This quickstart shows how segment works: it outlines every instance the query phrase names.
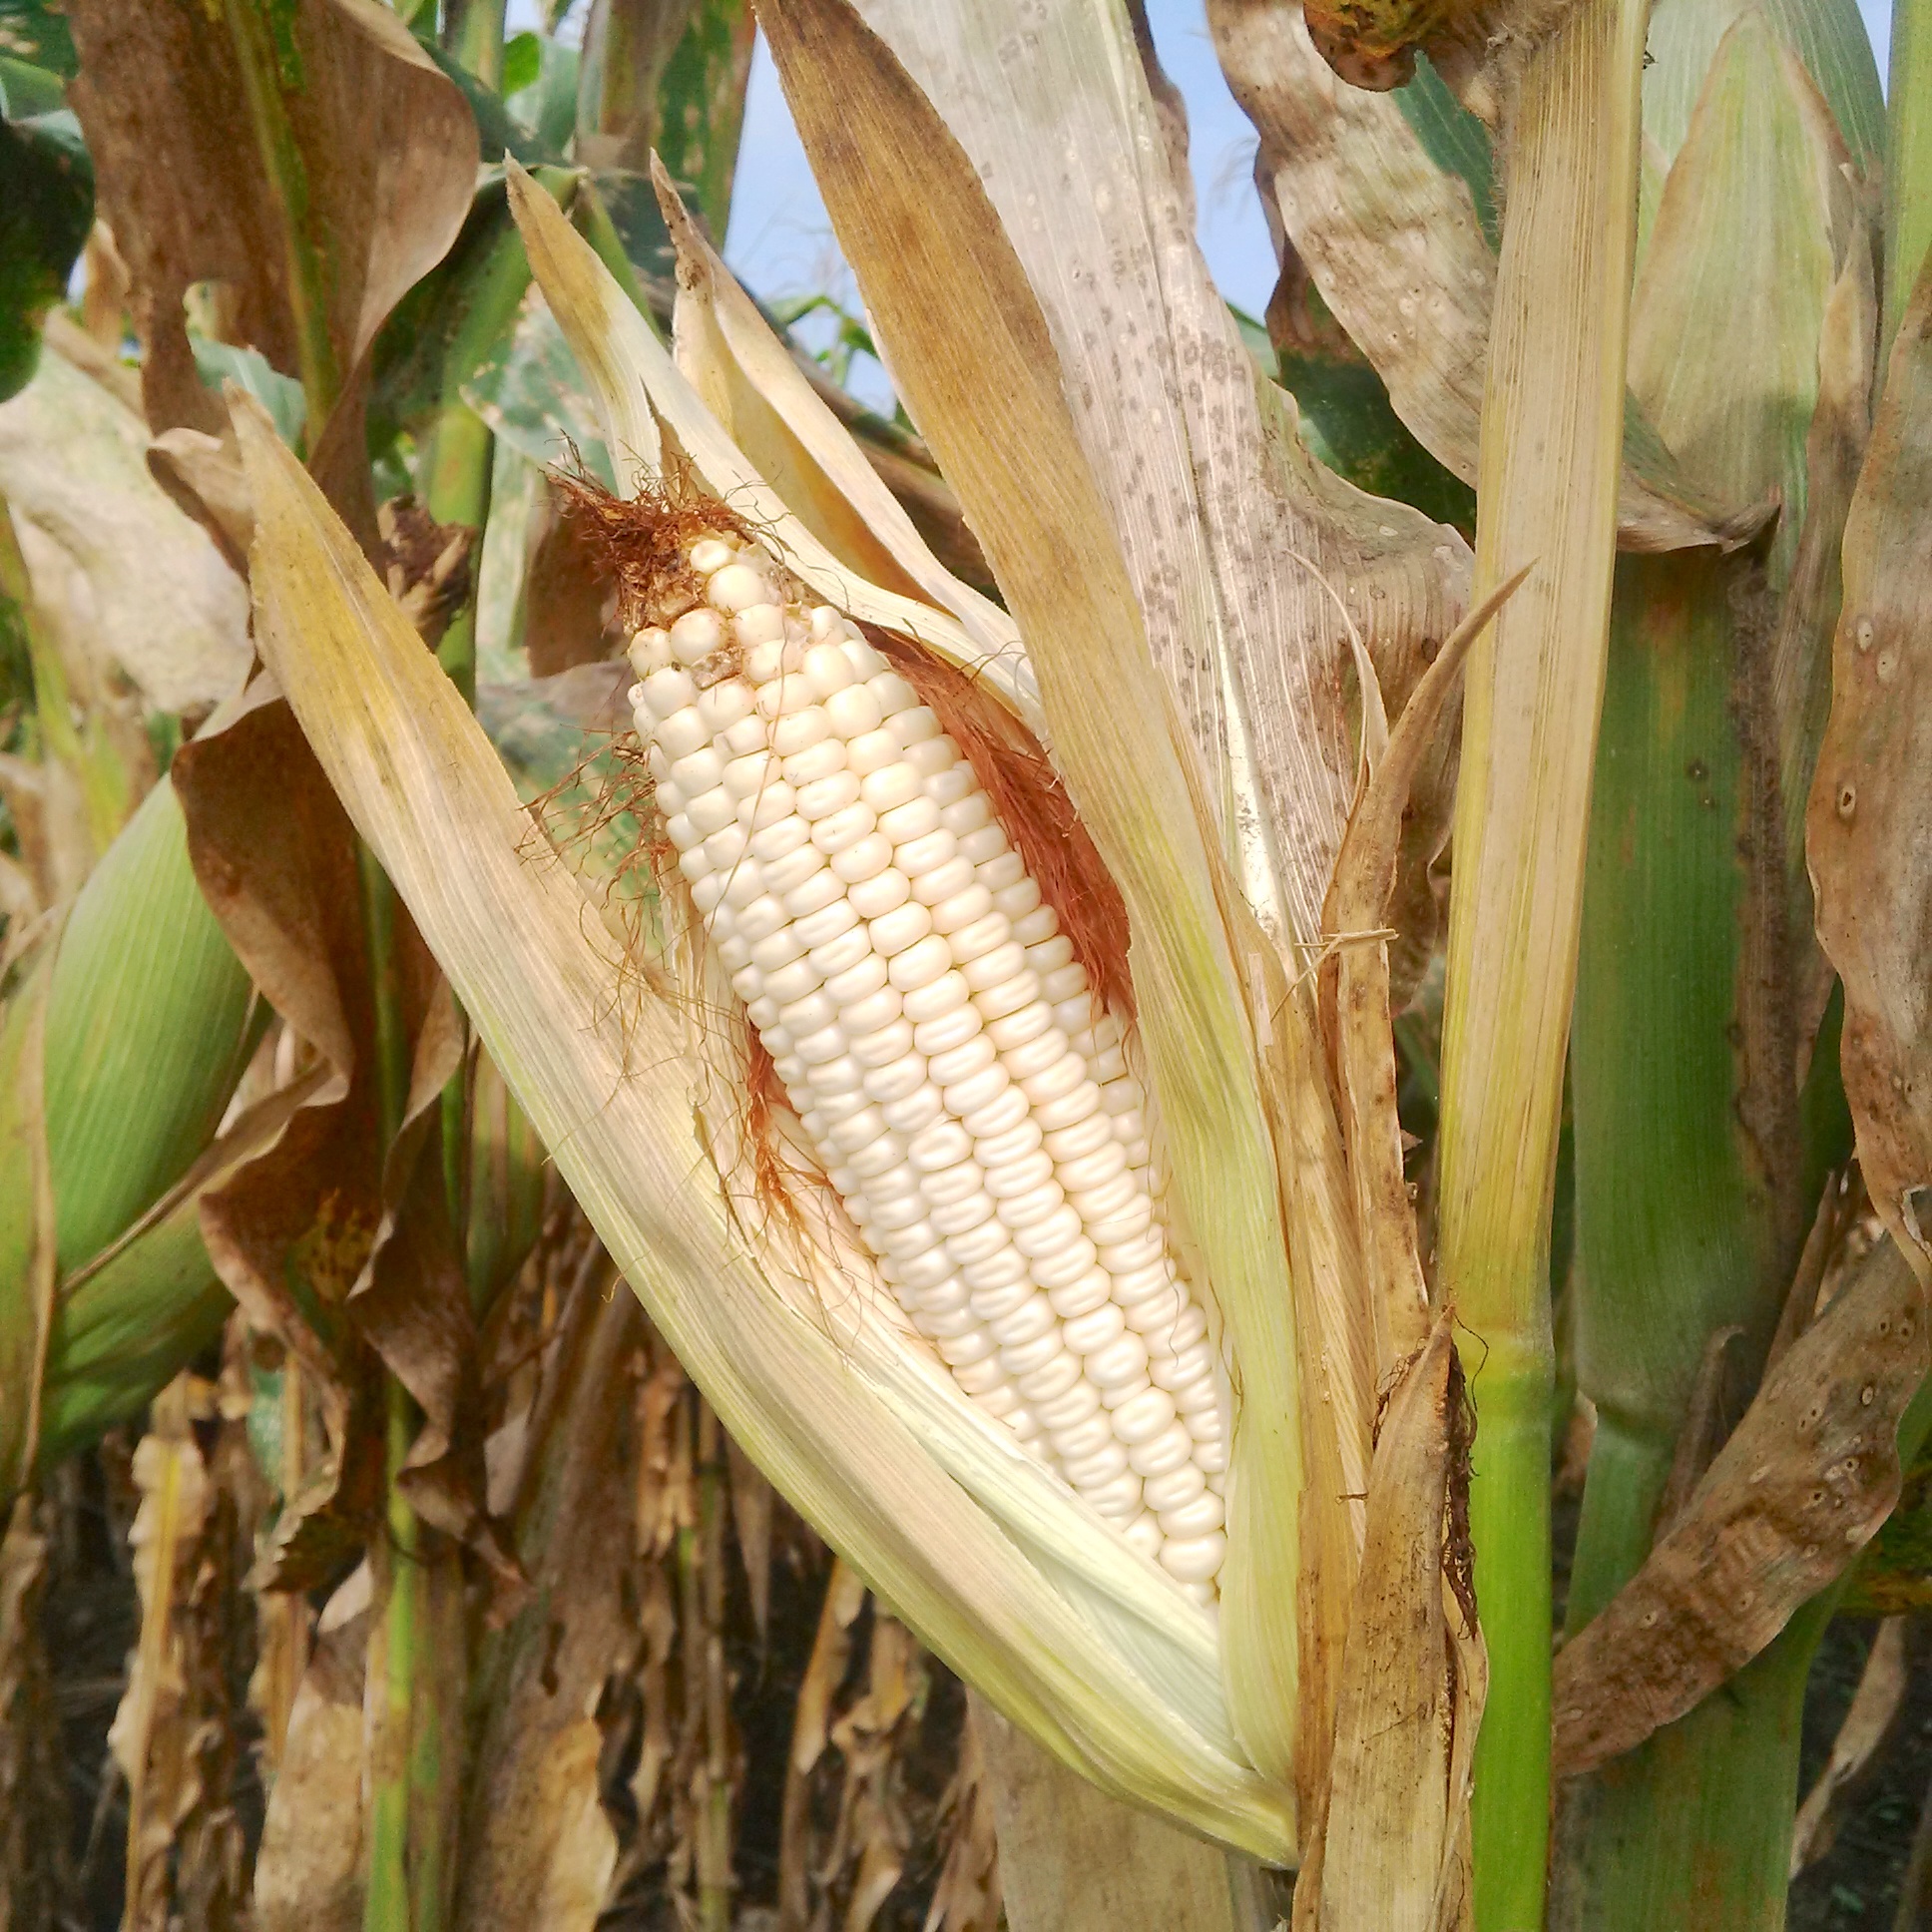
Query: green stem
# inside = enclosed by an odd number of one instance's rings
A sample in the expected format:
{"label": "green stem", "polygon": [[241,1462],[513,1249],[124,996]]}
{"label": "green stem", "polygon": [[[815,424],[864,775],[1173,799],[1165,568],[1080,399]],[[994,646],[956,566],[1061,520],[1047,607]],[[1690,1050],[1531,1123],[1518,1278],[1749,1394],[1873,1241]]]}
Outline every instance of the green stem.
{"label": "green stem", "polygon": [[492,90],[500,90],[503,73],[505,0],[445,0],[440,40],[447,52]]}
{"label": "green stem", "polygon": [[1881,369],[1932,240],[1932,0],[1894,0],[1891,25],[1888,92],[1889,132],[1885,171],[1885,303],[1880,358]]}
{"label": "green stem", "polygon": [[1536,1932],[1543,1925],[1549,1802],[1551,1597],[1549,1503],[1553,1350],[1549,1245],[1596,734],[1603,688],[1622,452],[1646,0],[1581,0],[1525,64],[1513,112],[1510,178],[1482,424],[1475,598],[1532,564],[1529,579],[1477,643],[1467,674],[1444,1020],[1438,1291],[1459,1315],[1476,1413],[1469,1523],[1492,1682],[1476,1749],[1473,1827],[1475,1916],[1479,1932]]}
{"label": "green stem", "polygon": [[584,177],[579,180],[572,209],[575,225],[632,302],[655,330],[660,326],[642,280],[625,249],[607,206],[591,179]]}
{"label": "green stem", "polygon": [[308,442],[314,445],[339,393],[341,373],[329,324],[330,266],[325,245],[311,236],[307,169],[286,112],[284,89],[295,84],[283,71],[283,59],[293,60],[293,50],[276,47],[277,19],[264,0],[224,0],[224,10],[240,68],[245,101],[265,179],[279,214],[285,272],[285,294],[296,344],[297,372],[306,397]]}

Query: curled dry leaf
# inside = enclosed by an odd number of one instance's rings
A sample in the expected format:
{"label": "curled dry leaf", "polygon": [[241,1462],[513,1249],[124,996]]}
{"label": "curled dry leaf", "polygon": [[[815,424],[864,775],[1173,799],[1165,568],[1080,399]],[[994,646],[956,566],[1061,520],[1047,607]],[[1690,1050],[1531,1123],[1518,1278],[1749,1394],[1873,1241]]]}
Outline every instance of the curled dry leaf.
{"label": "curled dry leaf", "polygon": [[1556,1773],[1574,1776],[1626,1751],[1689,1709],[1771,1643],[1794,1611],[1840,1574],[1887,1517],[1900,1492],[1897,1423],[1932,1361],[1921,1289],[1895,1243],[1883,1242],[1767,1375],[1744,1418],[1713,1462],[1680,1520],[1662,1537],[1636,1578],[1557,1656],[1553,1693]]}
{"label": "curled dry leaf", "polygon": [[1361,1566],[1338,1695],[1330,1790],[1318,1850],[1312,1850],[1296,1888],[1294,1926],[1341,1932],[1372,1926],[1388,1932],[1442,1932],[1467,1923],[1469,1884],[1467,1842],[1471,1758],[1487,1688],[1487,1664],[1468,1586],[1467,1506],[1469,1422],[1451,1312],[1439,1313],[1422,1346],[1399,1371],[1377,1438]]}
{"label": "curled dry leaf", "polygon": [[1844,530],[1842,607],[1833,643],[1831,713],[1809,800],[1805,836],[1821,945],[1844,984],[1845,1015],[1839,1056],[1863,1173],[1874,1205],[1927,1287],[1932,1290],[1932,1004],[1925,999],[1925,936],[1932,927],[1932,793],[1924,779],[1932,764],[1932,634],[1922,585],[1932,546],[1932,275],[1922,275],[1895,338],[1865,460]]}
{"label": "curled dry leaf", "polygon": [[[1318,54],[1297,0],[1211,0],[1208,22],[1230,87],[1258,133],[1260,178],[1295,251],[1313,275],[1324,301],[1385,382],[1396,414],[1437,460],[1468,484],[1477,481],[1481,404],[1498,264],[1466,182],[1439,165],[1395,100],[1342,83]],[[1648,551],[1741,541],[1765,521],[1767,505],[1717,504],[1681,475],[1654,436],[1629,436],[1618,513],[1621,546]]]}
{"label": "curled dry leaf", "polygon": [[1792,1836],[1790,1874],[1792,1880],[1830,1851],[1850,1798],[1866,1771],[1895,1734],[1910,1683],[1909,1620],[1895,1615],[1880,1622],[1865,1666],[1824,1767],[1800,1804]]}
{"label": "curled dry leaf", "polygon": [[36,1528],[34,1498],[22,1496],[13,1503],[0,1547],[0,1921],[11,1926],[49,1926],[57,1923],[58,1902],[66,1889],[66,1848],[69,1825],[54,1687],[43,1638],[42,1614],[48,1575],[48,1539]]}
{"label": "curled dry leaf", "polygon": [[90,651],[121,667],[158,711],[179,712],[220,701],[239,688],[249,661],[246,590],[211,539],[172,503],[146,467],[147,426],[123,402],[60,355],[49,353],[28,385],[0,408],[0,491],[18,522],[39,534],[70,567],[77,589],[54,598],[36,549],[26,551],[39,600],[53,609],[71,604],[72,634]]}
{"label": "curled dry leaf", "polygon": [[227,425],[220,398],[202,384],[188,337],[183,298],[194,283],[221,283],[232,339],[257,348],[278,371],[301,376],[313,410],[346,391],[351,407],[324,451],[319,420],[308,425],[315,453],[343,495],[367,491],[359,388],[351,378],[389,309],[451,246],[470,204],[480,150],[470,107],[391,11],[372,0],[296,0],[284,7],[240,6],[214,16],[181,0],[81,0],[70,16],[82,72],[71,92],[94,162],[100,206],[130,270],[148,421],[156,432],[184,426],[219,435]]}
{"label": "curled dry leaf", "polygon": [[353,831],[272,682],[261,678],[222,725],[182,749],[173,772],[188,821],[190,851],[206,896],[257,987],[328,1072],[276,1142],[202,1203],[202,1228],[217,1269],[256,1326],[277,1336],[314,1381],[330,1449],[301,1498],[289,1500],[263,1572],[281,1587],[307,1587],[340,1574],[372,1521],[381,1482],[381,1430],[373,1418],[373,1360],[385,1361],[421,1405],[425,1419],[400,1478],[415,1508],[437,1527],[473,1543],[504,1576],[512,1567],[485,1515],[474,1318],[443,1204],[439,1164],[420,1159],[441,1091],[461,1061],[462,1039],[448,991],[404,913],[396,912],[397,1001],[411,1058],[401,1129],[390,1148],[381,1147],[376,1036]]}

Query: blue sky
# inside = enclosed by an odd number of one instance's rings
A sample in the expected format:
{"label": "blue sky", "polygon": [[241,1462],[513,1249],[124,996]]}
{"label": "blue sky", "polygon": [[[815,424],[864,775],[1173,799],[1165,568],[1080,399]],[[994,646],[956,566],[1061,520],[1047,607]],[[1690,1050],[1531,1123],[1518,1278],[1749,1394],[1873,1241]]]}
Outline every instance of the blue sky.
{"label": "blue sky", "polygon": [[[1225,297],[1258,315],[1272,286],[1275,267],[1251,176],[1253,136],[1218,72],[1206,26],[1205,0],[1147,0],[1160,59],[1187,100],[1202,248]],[[750,82],[726,256],[748,286],[766,298],[825,290],[850,301],[853,292],[772,70],[760,44]],[[1889,0],[1859,0],[1883,73],[1889,37]],[[883,404],[890,394],[877,367],[861,361],[852,371],[852,385],[869,403]],[[512,0],[512,16],[524,12],[529,0]]]}

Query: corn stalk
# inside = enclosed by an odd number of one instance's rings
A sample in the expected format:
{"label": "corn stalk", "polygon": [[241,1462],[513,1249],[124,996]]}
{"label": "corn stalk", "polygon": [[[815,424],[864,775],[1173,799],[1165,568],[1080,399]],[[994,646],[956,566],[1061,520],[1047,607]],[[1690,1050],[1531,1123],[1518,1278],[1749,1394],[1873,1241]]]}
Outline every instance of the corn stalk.
{"label": "corn stalk", "polygon": [[1552,1355],[1546,1250],[1565,1045],[1575,970],[1592,765],[1603,686],[1623,433],[1625,346],[1635,219],[1645,0],[1585,0],[1527,61],[1511,116],[1511,173],[1485,390],[1477,554],[1479,592],[1528,562],[1538,566],[1474,651],[1465,705],[1444,1026],[1439,1290],[1477,1341],[1472,1388],[1479,1423],[1469,1518],[1493,1682],[1477,1752],[1474,1839],[1477,1924],[1487,1932],[1537,1925],[1542,1920],[1549,1785],[1550,1545],[1548,1516]]}

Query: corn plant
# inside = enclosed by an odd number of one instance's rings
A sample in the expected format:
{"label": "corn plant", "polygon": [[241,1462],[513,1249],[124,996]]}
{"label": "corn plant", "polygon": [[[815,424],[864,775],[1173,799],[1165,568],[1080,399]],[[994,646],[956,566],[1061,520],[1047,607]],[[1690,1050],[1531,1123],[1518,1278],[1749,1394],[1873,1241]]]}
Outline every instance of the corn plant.
{"label": "corn plant", "polygon": [[[508,1507],[484,1469],[479,1364],[536,1224],[543,1149],[720,1423],[840,1556],[826,1617],[863,1582],[976,1691],[1013,1924],[1163,1924],[1371,1928],[1781,1925],[1804,1684],[1818,1639],[1926,1433],[1927,1320],[1920,603],[1926,333],[1923,25],[1900,8],[1889,131],[1864,35],[1846,0],[1574,0],[1565,8],[1434,11],[1211,0],[1215,52],[1253,126],[1284,268],[1261,361],[1195,251],[1181,139],[1138,10],[760,0],[759,24],[916,442],[829,396],[718,255],[751,23],[742,7],[599,5],[578,71],[558,43],[509,48],[488,6],[402,21],[358,0],[235,6],[218,26],[155,5],[76,8],[82,121],[129,268],[154,462],[247,574],[261,670],[114,839],[113,771],[36,686],[92,800],[99,867],[9,1003],[5,1345],[7,1478],[144,1402],[236,1294],[281,1376],[280,1514],[259,1566],[279,1590],[336,1593],[311,1670],[290,1630],[258,1911],[297,1924],[311,1871],[344,1925],[484,1923],[476,1789],[528,1789],[510,1720],[465,1724],[466,1679],[545,1728],[523,1589],[559,1602],[552,1536],[591,1463],[558,1432]],[[545,488],[617,631],[612,753],[534,803],[477,721],[505,605],[463,586],[464,529],[501,525],[535,425],[579,452]],[[303,1835],[348,1768],[322,1748],[352,1700],[373,1727],[346,1848]],[[283,1022],[277,1097],[214,1139],[255,1036],[250,980]],[[1581,1522],[1555,1602],[1551,1461],[1586,1432]],[[165,75],[175,177],[150,166],[126,104],[142,72]],[[712,1726],[696,1910],[728,1923]],[[233,199],[279,265],[180,217],[181,182]],[[1432,1123],[1398,1106],[1428,1043],[1421,985],[1440,984],[1440,1094]],[[181,296],[197,276],[237,281],[222,344],[190,344]],[[133,1147],[102,1054],[150,1068],[170,1045]],[[398,193],[385,203],[345,144],[358,90]],[[621,1331],[557,1344],[588,1405]],[[126,933],[166,933],[177,974],[145,970]],[[185,1454],[174,1396],[149,1464]]]}

